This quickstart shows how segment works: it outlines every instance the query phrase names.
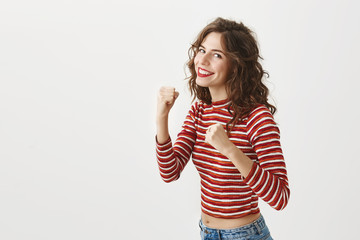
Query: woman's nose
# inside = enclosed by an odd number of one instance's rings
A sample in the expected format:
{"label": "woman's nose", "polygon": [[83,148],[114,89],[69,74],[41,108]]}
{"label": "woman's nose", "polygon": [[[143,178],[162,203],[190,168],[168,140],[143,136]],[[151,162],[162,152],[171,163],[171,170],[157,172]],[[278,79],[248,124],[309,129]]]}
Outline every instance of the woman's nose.
{"label": "woman's nose", "polygon": [[200,59],[200,63],[203,65],[208,65],[209,63],[209,57],[207,53],[206,53],[202,55],[201,55]]}

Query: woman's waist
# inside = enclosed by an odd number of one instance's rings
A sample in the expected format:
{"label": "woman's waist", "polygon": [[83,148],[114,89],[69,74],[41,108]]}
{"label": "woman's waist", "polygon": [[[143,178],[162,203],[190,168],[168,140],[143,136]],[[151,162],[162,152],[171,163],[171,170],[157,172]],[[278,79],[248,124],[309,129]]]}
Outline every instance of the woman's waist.
{"label": "woman's waist", "polygon": [[201,216],[202,222],[203,223],[205,227],[217,229],[232,229],[246,226],[247,225],[252,223],[260,218],[261,216],[260,212],[252,214],[247,215],[243,217],[231,219],[223,218],[219,218],[211,216],[203,212],[202,212]]}

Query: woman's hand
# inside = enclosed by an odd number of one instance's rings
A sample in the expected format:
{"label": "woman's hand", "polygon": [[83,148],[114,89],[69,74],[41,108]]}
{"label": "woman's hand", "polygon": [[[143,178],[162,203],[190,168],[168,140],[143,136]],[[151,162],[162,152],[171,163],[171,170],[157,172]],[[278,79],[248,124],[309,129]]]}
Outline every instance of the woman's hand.
{"label": "woman's hand", "polygon": [[234,165],[239,171],[243,177],[247,177],[253,165],[253,161],[248,157],[238,148],[230,141],[222,125],[220,124],[214,124],[209,127],[206,133],[205,137],[205,141],[210,144],[222,154],[230,160],[231,160]]}
{"label": "woman's hand", "polygon": [[236,146],[230,141],[223,126],[221,124],[217,123],[208,127],[205,137],[205,141],[211,145],[216,149],[222,154],[227,157],[229,157],[230,153],[235,150],[237,150]]}
{"label": "woman's hand", "polygon": [[179,95],[179,92],[175,91],[175,88],[173,87],[163,87],[165,86],[161,87],[158,93],[157,108],[157,116],[161,118],[162,117],[167,117],[167,114],[168,116],[170,110],[174,104],[176,100]]}
{"label": "woman's hand", "polygon": [[173,105],[174,105],[175,101],[179,95],[180,94],[176,91],[174,87],[161,87],[158,93],[157,102],[157,114],[156,118],[157,128],[157,139],[158,143],[164,143],[170,138],[168,128],[168,118],[169,112]]}

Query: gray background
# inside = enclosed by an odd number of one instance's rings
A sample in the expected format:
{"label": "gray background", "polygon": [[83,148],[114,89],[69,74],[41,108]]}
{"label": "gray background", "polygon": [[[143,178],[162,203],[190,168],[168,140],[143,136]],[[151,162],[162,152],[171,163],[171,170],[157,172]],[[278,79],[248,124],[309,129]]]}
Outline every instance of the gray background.
{"label": "gray background", "polygon": [[0,1],[0,239],[8,240],[17,239],[156,239],[160,240],[199,239],[198,221],[200,216],[199,177],[192,163],[188,164],[180,180],[171,184],[163,184],[158,172],[155,155],[155,112],[157,91],[161,85],[175,86],[181,94],[171,113],[170,126],[172,139],[176,137],[191,103],[185,80],[184,65],[187,59],[187,50],[199,31],[208,23],[218,16],[242,21],[257,33],[265,69],[270,73],[268,84],[279,112],[274,117],[279,124],[291,189],[290,204],[280,213],[261,202],[260,206],[275,239],[353,239],[357,234],[356,217],[359,213],[358,161],[359,109],[358,103],[359,81],[360,30],[359,3],[355,1],[322,1],[318,0],[288,1],[188,1],[137,1],[127,2],[104,0],[24,1]]}

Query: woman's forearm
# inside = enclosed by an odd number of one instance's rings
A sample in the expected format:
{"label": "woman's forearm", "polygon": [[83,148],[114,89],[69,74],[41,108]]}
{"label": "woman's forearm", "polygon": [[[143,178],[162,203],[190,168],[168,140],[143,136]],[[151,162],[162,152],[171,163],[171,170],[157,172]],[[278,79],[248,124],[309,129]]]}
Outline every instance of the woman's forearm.
{"label": "woman's forearm", "polygon": [[163,144],[164,143],[170,138],[169,134],[168,125],[168,115],[164,116],[157,116],[156,125],[157,123],[157,141],[159,144]]}
{"label": "woman's forearm", "polygon": [[232,162],[239,171],[244,178],[246,178],[250,172],[252,168],[254,162],[239,149],[232,143],[230,143],[228,148],[224,151],[224,155],[230,160],[232,161]]}

